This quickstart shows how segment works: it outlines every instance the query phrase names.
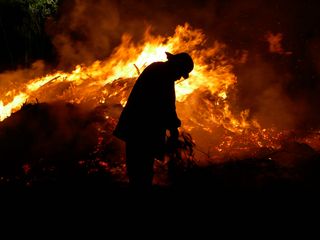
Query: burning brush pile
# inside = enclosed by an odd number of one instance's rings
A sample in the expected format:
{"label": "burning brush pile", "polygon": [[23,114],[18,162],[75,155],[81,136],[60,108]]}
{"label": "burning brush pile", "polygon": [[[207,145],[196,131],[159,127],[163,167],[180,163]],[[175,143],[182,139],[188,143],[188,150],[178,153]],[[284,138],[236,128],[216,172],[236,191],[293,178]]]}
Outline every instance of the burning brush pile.
{"label": "burning brush pile", "polygon": [[188,187],[194,186],[227,187],[249,187],[274,186],[282,183],[289,184],[293,183],[313,185],[318,178],[316,174],[319,168],[320,131],[301,132],[273,127],[263,127],[249,109],[240,109],[237,105],[237,78],[232,67],[245,61],[247,52],[239,52],[233,57],[227,54],[227,46],[217,41],[209,47],[204,34],[200,29],[193,29],[189,24],[177,27],[172,37],[154,36],[147,31],[143,40],[139,43],[134,43],[129,35],[124,35],[121,43],[106,60],[94,62],[91,66],[79,65],[71,72],[57,71],[22,83],[10,82],[0,88],[0,147],[2,155],[0,162],[0,186],[44,186],[52,184],[86,184],[90,183],[115,186],[126,182],[123,143],[111,136],[113,129],[134,83],[141,71],[153,61],[166,61],[165,52],[188,52],[194,58],[195,68],[188,79],[176,83],[177,111],[183,123],[181,131],[181,149],[162,162],[156,162],[156,183]]}
{"label": "burning brush pile", "polygon": [[14,113],[2,122],[0,128],[0,137],[2,157],[0,165],[1,179],[1,186],[28,187],[69,186],[70,184],[83,187],[94,182],[92,185],[107,185],[121,180],[124,175],[121,159],[121,145],[111,138],[113,123],[105,120],[104,115],[106,109],[100,108],[90,109],[86,109],[82,106],[63,102],[55,102],[53,103],[45,103],[25,104],[19,111]]}

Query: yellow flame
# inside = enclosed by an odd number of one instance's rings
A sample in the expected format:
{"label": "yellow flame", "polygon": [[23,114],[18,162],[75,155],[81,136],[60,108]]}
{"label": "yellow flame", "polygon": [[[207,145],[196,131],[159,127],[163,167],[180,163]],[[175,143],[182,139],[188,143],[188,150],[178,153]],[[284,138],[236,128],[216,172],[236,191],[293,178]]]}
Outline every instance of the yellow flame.
{"label": "yellow flame", "polygon": [[[7,92],[5,99],[0,99],[0,122],[16,111],[27,101],[35,98],[41,102],[47,102],[59,100],[75,103],[94,100],[96,104],[106,104],[113,99],[117,99],[118,103],[124,106],[131,86],[128,81],[121,85],[121,80],[128,79],[134,81],[147,65],[156,61],[166,61],[166,52],[176,53],[184,51],[189,53],[194,60],[195,66],[188,79],[176,83],[176,100],[182,104],[178,109],[179,116],[184,120],[185,128],[192,129],[199,127],[208,132],[214,132],[215,127],[220,126],[234,133],[242,134],[248,129],[252,128],[262,130],[256,121],[249,121],[249,110],[241,111],[238,115],[232,112],[228,97],[232,88],[237,82],[237,78],[233,72],[232,59],[226,57],[224,53],[226,47],[223,43],[215,42],[211,46],[207,44],[205,34],[199,29],[194,29],[188,24],[177,27],[173,36],[167,37],[151,35],[148,29],[144,39],[139,43],[133,43],[132,38],[126,34],[122,37],[122,42],[106,60],[94,62],[91,66],[77,65],[71,73],[59,71],[31,80],[24,85],[16,87],[19,91],[14,89]],[[231,146],[230,140],[224,142],[224,146]],[[265,136],[260,133],[254,136]],[[116,87],[108,87],[116,83]],[[189,106],[183,108],[183,104]],[[19,93],[14,95],[15,91]]]}
{"label": "yellow flame", "polygon": [[9,103],[5,105],[4,105],[2,101],[0,101],[0,121],[4,121],[3,120],[11,115],[12,111],[16,111],[16,110],[20,109],[24,102],[27,100],[28,96],[28,95],[24,93],[19,93],[21,94],[16,95],[13,100]]}

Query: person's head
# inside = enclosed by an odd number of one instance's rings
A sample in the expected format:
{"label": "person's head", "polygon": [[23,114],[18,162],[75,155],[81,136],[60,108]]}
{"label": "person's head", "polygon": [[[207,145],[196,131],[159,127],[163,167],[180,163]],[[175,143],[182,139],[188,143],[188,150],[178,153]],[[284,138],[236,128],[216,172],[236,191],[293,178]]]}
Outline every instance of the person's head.
{"label": "person's head", "polygon": [[190,55],[189,54],[184,52],[176,54],[172,54],[168,52],[166,52],[167,58],[169,63],[173,65],[178,75],[179,80],[182,76],[185,80],[186,79],[189,77],[189,73],[193,70],[194,66],[194,63]]}

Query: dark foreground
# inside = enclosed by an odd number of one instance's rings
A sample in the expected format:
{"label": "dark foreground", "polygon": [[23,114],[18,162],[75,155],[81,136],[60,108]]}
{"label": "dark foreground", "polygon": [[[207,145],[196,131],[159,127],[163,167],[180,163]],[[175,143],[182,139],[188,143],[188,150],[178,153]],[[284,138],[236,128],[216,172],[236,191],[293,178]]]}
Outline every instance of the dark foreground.
{"label": "dark foreground", "polygon": [[53,104],[28,104],[0,124],[0,187],[2,200],[13,199],[23,204],[28,203],[42,204],[48,202],[56,204],[65,202],[71,204],[79,204],[88,207],[105,207],[111,210],[113,205],[127,207],[136,203],[143,205],[180,206],[184,205],[197,206],[217,204],[226,202],[238,205],[240,201],[258,202],[262,200],[278,201],[282,198],[293,200],[302,197],[312,199],[318,194],[320,179],[320,154],[305,144],[293,142],[284,145],[280,151],[254,158],[230,161],[200,167],[196,164],[174,164],[169,167],[160,164],[156,170],[156,174],[166,176],[165,181],[157,176],[154,187],[147,191],[134,191],[129,187],[125,174],[125,169],[122,146],[111,135],[115,123],[104,118],[105,111],[110,111],[110,109],[100,107],[89,111],[78,106],[62,103]]}

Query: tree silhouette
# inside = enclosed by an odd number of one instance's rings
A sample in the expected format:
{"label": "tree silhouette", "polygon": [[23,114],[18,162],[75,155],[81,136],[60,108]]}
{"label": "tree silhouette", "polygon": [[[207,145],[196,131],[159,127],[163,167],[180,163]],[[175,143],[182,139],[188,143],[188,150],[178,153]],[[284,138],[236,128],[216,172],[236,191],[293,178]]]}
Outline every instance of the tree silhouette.
{"label": "tree silhouette", "polygon": [[53,49],[48,36],[45,31],[45,24],[48,17],[54,16],[57,11],[58,5],[58,0],[31,0],[27,1],[21,0],[0,0],[0,45],[3,50],[0,54],[0,70],[11,68],[15,68],[19,65],[27,66],[37,59],[45,59],[49,58],[53,51]]}

